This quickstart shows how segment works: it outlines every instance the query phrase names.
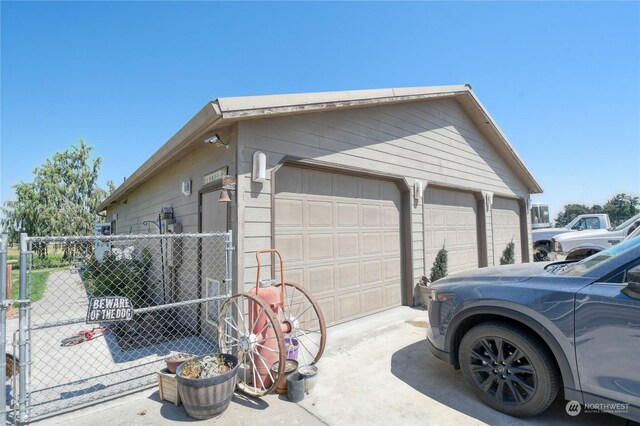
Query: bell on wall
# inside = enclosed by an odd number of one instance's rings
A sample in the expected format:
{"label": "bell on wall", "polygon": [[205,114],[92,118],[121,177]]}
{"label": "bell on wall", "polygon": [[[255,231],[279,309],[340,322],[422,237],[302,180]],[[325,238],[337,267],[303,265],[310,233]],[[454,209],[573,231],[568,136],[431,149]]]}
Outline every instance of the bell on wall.
{"label": "bell on wall", "polygon": [[231,200],[230,198],[227,190],[222,190],[219,197],[217,201],[220,202],[231,202]]}

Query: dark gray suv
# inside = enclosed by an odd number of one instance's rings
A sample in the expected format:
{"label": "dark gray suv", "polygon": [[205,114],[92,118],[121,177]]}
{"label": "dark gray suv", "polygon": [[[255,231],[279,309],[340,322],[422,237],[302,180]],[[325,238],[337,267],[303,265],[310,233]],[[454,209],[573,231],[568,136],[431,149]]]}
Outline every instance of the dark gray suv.
{"label": "dark gray suv", "polygon": [[545,411],[562,388],[565,399],[576,401],[593,410],[607,411],[636,421],[640,420],[640,238],[634,238],[576,263],[533,263],[486,268],[452,275],[430,285],[428,308],[429,319],[428,338],[431,353],[459,369],[478,397],[493,408],[514,416],[532,416]]}

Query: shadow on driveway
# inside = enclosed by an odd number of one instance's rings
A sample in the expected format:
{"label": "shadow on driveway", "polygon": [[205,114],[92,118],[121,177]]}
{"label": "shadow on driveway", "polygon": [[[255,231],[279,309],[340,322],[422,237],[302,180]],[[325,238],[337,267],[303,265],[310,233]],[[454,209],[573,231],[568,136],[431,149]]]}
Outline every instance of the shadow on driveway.
{"label": "shadow on driveway", "polygon": [[393,354],[391,361],[391,373],[405,383],[426,396],[448,407],[488,424],[558,425],[566,424],[622,426],[638,424],[610,414],[581,414],[576,417],[567,416],[565,409],[566,401],[559,396],[547,411],[537,417],[524,419],[516,418],[498,412],[481,403],[475,396],[459,370],[455,370],[447,364],[434,357],[429,351],[427,341],[424,339],[399,350]]}

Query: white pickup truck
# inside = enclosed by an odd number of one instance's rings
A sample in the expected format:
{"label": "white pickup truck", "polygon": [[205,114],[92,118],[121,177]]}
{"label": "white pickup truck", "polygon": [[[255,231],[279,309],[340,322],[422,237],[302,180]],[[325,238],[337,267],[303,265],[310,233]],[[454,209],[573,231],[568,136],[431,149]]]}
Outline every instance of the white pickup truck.
{"label": "white pickup truck", "polygon": [[590,230],[607,229],[611,226],[608,214],[584,214],[577,217],[564,227],[533,229],[532,234],[534,253],[534,261],[545,261],[549,260],[548,255],[553,249],[552,239],[557,235],[568,232]]}
{"label": "white pickup truck", "polygon": [[579,260],[611,247],[622,241],[640,226],[640,213],[614,228],[585,231],[577,233],[567,233],[556,235],[553,239],[553,254],[550,256],[556,260]]}

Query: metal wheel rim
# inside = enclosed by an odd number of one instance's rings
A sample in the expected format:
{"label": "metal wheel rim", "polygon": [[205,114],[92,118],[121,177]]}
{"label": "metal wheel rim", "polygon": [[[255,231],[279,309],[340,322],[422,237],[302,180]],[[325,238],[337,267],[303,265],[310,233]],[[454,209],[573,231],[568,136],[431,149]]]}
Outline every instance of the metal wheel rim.
{"label": "metal wheel rim", "polygon": [[469,355],[468,364],[469,370],[476,384],[486,395],[502,404],[513,405],[521,405],[529,401],[535,393],[537,388],[537,380],[534,367],[526,353],[512,342],[500,337],[484,337],[474,342]]}
{"label": "metal wheel rim", "polygon": [[300,366],[307,365],[312,365],[319,361],[324,351],[326,343],[326,327],[325,320],[318,303],[312,295],[303,287],[294,283],[285,283],[285,293],[284,308],[280,320],[291,324],[292,328],[290,332],[284,334],[286,338],[294,338],[299,342],[297,359]]}
{"label": "metal wheel rim", "polygon": [[[279,324],[269,306],[259,297],[245,293],[241,293],[233,296],[226,301],[221,308],[219,320],[219,344],[221,352],[233,354],[238,357],[240,367],[237,378],[237,387],[239,391],[251,396],[264,396],[274,389],[279,378],[283,373],[285,365],[285,355],[284,338]],[[255,320],[252,325],[249,316],[249,301],[255,306],[257,311],[256,319],[265,314],[266,324],[261,330],[254,330]],[[258,353],[258,348],[265,350],[273,350],[274,356],[278,359],[272,362]],[[259,335],[269,327],[273,332],[273,337],[263,339],[258,337],[253,331],[258,331]],[[257,372],[259,365],[268,373],[268,380],[266,384]],[[245,345],[250,341],[252,345]],[[277,363],[276,369],[272,367]],[[274,346],[270,349],[267,345]]]}
{"label": "metal wheel rim", "polygon": [[535,260],[540,261],[549,261],[548,252],[546,249],[538,247],[535,252],[534,254]]}

